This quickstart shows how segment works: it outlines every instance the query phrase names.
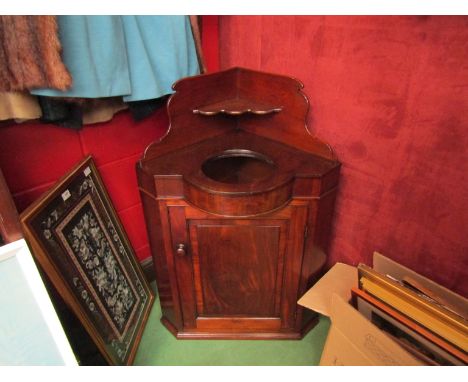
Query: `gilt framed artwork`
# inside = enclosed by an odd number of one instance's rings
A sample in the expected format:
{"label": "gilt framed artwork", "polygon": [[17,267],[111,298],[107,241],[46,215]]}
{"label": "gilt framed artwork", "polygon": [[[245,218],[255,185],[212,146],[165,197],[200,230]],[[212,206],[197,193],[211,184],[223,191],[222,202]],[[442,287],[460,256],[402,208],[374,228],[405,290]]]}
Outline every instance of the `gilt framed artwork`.
{"label": "gilt framed artwork", "polygon": [[115,211],[92,158],[88,156],[65,176],[49,191],[21,214],[20,218],[25,237],[31,247],[34,256],[58,292],[80,320],[103,355],[111,365],[128,365],[132,363],[153,302],[154,296],[143,274],[130,243]]}

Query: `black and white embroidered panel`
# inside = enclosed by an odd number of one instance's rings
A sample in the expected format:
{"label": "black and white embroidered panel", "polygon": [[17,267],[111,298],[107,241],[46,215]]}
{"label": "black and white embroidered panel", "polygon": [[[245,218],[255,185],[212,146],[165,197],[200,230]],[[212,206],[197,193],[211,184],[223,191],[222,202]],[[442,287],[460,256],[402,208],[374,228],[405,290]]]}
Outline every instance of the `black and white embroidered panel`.
{"label": "black and white embroidered panel", "polygon": [[134,256],[128,242],[121,239],[124,234],[117,223],[108,212],[109,207],[96,186],[96,180],[93,173],[85,170],[71,181],[64,192],[49,203],[48,208],[31,223],[41,235],[46,249],[55,265],[60,271],[75,296],[85,308],[93,325],[103,339],[107,351],[116,359],[116,364],[125,363],[128,358],[143,316],[147,314],[151,296],[148,286],[144,284],[141,273],[136,272]]}
{"label": "black and white embroidered panel", "polygon": [[125,334],[132,318],[136,312],[136,308],[139,301],[139,296],[133,285],[128,283],[129,276],[121,263],[116,246],[123,252],[123,247],[119,242],[119,238],[116,234],[110,239],[108,231],[102,228],[103,224],[96,210],[89,193],[67,216],[55,229],[56,233],[62,240],[75,265],[92,295],[106,317],[116,336],[121,340]]}

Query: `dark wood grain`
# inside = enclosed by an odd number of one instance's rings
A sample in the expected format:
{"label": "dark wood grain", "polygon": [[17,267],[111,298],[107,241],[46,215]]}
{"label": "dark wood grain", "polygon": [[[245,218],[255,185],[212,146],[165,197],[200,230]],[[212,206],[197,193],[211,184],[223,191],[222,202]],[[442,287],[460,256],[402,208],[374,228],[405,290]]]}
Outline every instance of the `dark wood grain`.
{"label": "dark wood grain", "polygon": [[2,172],[0,168],[0,243],[9,243],[21,239],[23,235],[18,214],[10,192]]}
{"label": "dark wood grain", "polygon": [[169,276],[167,260],[166,256],[162,256],[165,250],[164,241],[162,233],[162,223],[160,216],[159,204],[146,192],[141,192],[141,197],[143,208],[145,212],[145,219],[152,256],[154,269],[156,275],[158,295],[162,310],[169,320],[181,323],[181,319],[180,314],[176,314],[176,309],[173,302],[177,296],[175,291],[173,291]]}
{"label": "dark wood grain", "polygon": [[186,228],[185,211],[184,207],[175,207],[171,206],[169,209],[169,215],[172,239],[172,256],[174,260],[179,293],[180,305],[183,317],[183,326],[188,329],[196,327],[196,305],[195,296],[193,292],[194,278],[192,268],[192,252]]}
{"label": "dark wood grain", "polygon": [[239,315],[261,317],[273,317],[275,312],[276,274],[278,259],[281,255],[279,251],[280,233],[280,226],[271,225],[267,226],[262,222],[258,225],[248,221],[241,221],[245,224],[237,224],[234,220],[223,224],[191,223],[196,225],[195,231],[200,272],[198,281],[202,287],[203,301],[203,316],[224,316]]}
{"label": "dark wood grain", "polygon": [[340,166],[329,146],[310,134],[305,124],[309,106],[300,82],[292,78],[238,68],[227,71],[184,79],[174,85],[176,92],[167,106],[171,123],[167,137],[150,145],[137,165],[138,178],[157,276],[158,289],[167,291],[161,298],[163,324],[179,339],[300,339],[317,321],[317,316],[297,305],[297,300],[317,278],[325,262]]}

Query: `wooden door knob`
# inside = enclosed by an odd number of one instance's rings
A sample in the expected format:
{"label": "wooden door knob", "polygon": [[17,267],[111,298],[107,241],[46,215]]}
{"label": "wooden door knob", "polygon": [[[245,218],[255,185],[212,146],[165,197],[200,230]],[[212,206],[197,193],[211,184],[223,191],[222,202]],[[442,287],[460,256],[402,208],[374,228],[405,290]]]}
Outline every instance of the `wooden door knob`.
{"label": "wooden door knob", "polygon": [[176,251],[177,255],[180,256],[185,256],[186,254],[185,244],[178,244]]}

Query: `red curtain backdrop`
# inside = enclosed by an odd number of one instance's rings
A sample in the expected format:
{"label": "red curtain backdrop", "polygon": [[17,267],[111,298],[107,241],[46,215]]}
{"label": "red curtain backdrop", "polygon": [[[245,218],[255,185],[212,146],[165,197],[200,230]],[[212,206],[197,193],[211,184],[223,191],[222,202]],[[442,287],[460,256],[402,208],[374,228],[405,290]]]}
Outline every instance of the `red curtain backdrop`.
{"label": "red curtain backdrop", "polygon": [[265,16],[222,16],[219,21],[220,49],[220,65],[222,69],[234,66],[242,66],[296,77],[302,81],[311,104],[308,124],[312,132],[332,145],[343,165],[329,256],[329,266],[339,261],[354,265],[360,262],[371,264],[372,251],[376,250],[466,296],[468,290],[468,17],[433,17]]}
{"label": "red curtain backdrop", "polygon": [[219,70],[219,16],[202,16],[202,48],[208,72],[211,72]]}

